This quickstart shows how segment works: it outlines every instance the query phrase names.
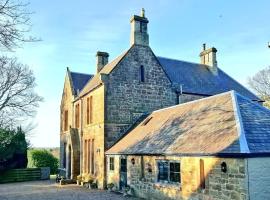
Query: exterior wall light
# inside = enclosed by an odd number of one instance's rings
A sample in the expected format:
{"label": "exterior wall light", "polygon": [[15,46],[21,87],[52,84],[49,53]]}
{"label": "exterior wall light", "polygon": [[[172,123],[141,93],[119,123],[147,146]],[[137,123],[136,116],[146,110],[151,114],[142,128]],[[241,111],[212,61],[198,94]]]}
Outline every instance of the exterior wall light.
{"label": "exterior wall light", "polygon": [[150,173],[152,173],[152,165],[149,163],[147,163],[147,171]]}
{"label": "exterior wall light", "polygon": [[136,164],[135,163],[135,159],[133,157],[131,160],[132,165]]}
{"label": "exterior wall light", "polygon": [[224,173],[228,172],[227,171],[227,166],[226,162],[222,162],[221,165],[221,171]]}

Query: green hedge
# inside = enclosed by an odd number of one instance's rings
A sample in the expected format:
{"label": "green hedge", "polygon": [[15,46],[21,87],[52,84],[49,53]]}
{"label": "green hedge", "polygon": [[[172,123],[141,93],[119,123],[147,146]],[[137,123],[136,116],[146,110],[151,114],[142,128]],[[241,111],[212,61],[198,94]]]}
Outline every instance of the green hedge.
{"label": "green hedge", "polygon": [[51,171],[51,174],[56,174],[59,166],[59,162],[57,158],[52,155],[49,151],[45,150],[35,150],[35,149],[29,151],[29,159],[30,163],[29,163],[28,167],[50,167]]}

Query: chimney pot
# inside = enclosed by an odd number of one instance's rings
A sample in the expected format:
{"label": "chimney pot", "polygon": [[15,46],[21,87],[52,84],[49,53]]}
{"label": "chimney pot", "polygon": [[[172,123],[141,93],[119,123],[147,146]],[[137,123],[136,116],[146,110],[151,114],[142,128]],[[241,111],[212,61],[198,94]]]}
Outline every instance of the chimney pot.
{"label": "chimney pot", "polygon": [[203,51],[206,50],[206,43],[204,43],[203,46]]}
{"label": "chimney pot", "polygon": [[146,9],[142,8],[141,13],[141,17],[145,17],[145,10]]}

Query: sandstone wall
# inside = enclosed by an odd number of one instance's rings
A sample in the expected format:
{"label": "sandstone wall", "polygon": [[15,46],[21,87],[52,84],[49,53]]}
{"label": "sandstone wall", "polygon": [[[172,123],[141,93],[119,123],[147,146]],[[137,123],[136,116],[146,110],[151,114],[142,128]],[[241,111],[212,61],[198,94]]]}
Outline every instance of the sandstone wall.
{"label": "sandstone wall", "polygon": [[[144,156],[144,177],[142,177],[141,166],[141,156],[128,156],[128,167],[127,165],[128,173],[128,185],[130,185],[132,189],[132,193],[137,196],[148,199],[212,199],[217,200],[248,199],[248,195],[246,171],[246,161],[243,159],[217,158],[205,157],[162,157]],[[158,170],[156,160],[164,159],[180,161],[181,165],[181,184],[161,183],[157,181]],[[200,183],[200,160],[204,160],[205,182],[205,189],[201,188]],[[116,170],[108,175],[107,179],[114,183],[115,185],[119,184],[118,178],[113,178],[118,176],[119,171]],[[221,171],[221,162],[226,162],[228,171],[225,173]],[[135,160],[135,165],[130,162],[133,157]],[[152,172],[149,172],[149,166],[151,166]]]}
{"label": "sandstone wall", "polygon": [[[82,160],[81,171],[86,175],[85,169],[91,166],[85,166],[85,161],[87,153],[84,149],[85,140],[90,140],[94,139],[94,175],[97,179],[99,188],[103,188],[105,179],[104,176],[105,176],[104,151],[104,86],[101,86],[90,93],[82,99],[82,106],[83,104],[82,113],[82,120],[83,132],[82,145],[83,143],[82,150],[82,155],[83,159]],[[87,98],[92,96],[92,123],[87,124]]]}
{"label": "sandstone wall", "polygon": [[[60,107],[60,167],[63,168],[67,168],[68,161],[67,157],[68,151],[68,146],[71,145],[70,136],[70,126],[73,126],[73,103],[74,98],[72,94],[72,88],[71,90],[68,74],[67,74],[65,78],[65,81],[63,90],[62,99]],[[64,113],[67,109],[68,113],[68,129],[66,130],[64,130]],[[66,157],[66,164],[64,167],[64,157]],[[66,144],[66,148],[64,151],[64,144]],[[65,153],[66,151],[66,155]]]}

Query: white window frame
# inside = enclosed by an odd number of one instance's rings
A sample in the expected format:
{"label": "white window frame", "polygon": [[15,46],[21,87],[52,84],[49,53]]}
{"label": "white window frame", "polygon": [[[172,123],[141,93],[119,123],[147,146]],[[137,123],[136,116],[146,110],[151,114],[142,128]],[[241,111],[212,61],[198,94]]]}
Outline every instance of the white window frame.
{"label": "white window frame", "polygon": [[[181,162],[177,160],[156,160],[157,173],[156,180],[157,183],[165,183],[176,185],[180,185],[182,181],[181,174]],[[170,180],[170,163],[179,163],[180,170],[179,172],[180,178],[179,182],[174,182]],[[167,162],[168,164],[168,170],[167,174],[168,172],[167,177],[168,177],[167,180],[159,180],[159,168],[158,163],[160,163],[161,162]]]}

